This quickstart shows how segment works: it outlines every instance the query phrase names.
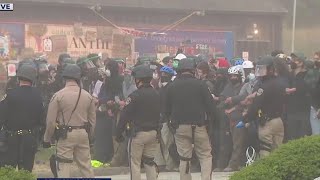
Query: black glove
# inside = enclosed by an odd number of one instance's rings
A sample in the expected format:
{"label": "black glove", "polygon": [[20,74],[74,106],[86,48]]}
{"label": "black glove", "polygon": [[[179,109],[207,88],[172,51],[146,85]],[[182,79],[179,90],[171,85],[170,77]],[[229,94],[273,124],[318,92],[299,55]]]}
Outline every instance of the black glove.
{"label": "black glove", "polygon": [[49,142],[43,142],[43,148],[51,148],[51,143]]}
{"label": "black glove", "polygon": [[119,143],[123,143],[121,142],[125,141],[125,139],[123,135],[118,135],[117,137],[116,135],[116,141]]}

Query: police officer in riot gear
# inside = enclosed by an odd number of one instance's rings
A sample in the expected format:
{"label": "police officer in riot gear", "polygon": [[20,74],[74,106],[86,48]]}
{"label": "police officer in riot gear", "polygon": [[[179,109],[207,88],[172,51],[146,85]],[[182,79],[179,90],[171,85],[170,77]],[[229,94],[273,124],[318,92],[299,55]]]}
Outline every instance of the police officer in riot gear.
{"label": "police officer in riot gear", "polygon": [[212,172],[212,163],[211,146],[207,130],[208,120],[213,120],[212,117],[215,108],[210,90],[204,82],[195,78],[195,64],[193,60],[187,59],[182,59],[178,65],[178,75],[177,77],[168,88],[166,102],[166,116],[170,120],[169,124],[174,134],[175,140],[180,158],[180,180],[191,180],[190,166],[190,162],[192,158],[193,150],[194,150],[201,164],[201,174],[202,180],[210,180]]}
{"label": "police officer in riot gear", "polygon": [[[6,93],[9,93],[7,92],[15,88],[19,85],[18,77],[16,76],[12,77],[11,76],[8,80],[6,87]],[[35,67],[35,65],[33,61],[34,60],[29,59],[25,59],[21,61],[20,61],[17,66],[16,68],[18,69],[23,65],[28,64]]]}
{"label": "police officer in riot gear", "polygon": [[94,82],[98,79],[98,68],[93,64],[92,59],[94,59],[95,58],[80,57],[77,61],[76,63],[81,69],[83,77],[82,76],[81,82],[83,89],[87,91],[91,94],[92,94],[94,86]]}
{"label": "police officer in riot gear", "polygon": [[55,81],[52,86],[54,90],[54,92],[56,92],[60,90],[64,87],[64,83],[62,75],[64,69],[67,63],[68,64],[75,64],[70,62],[72,62],[71,56],[69,54],[63,53],[64,54],[60,54],[58,60],[57,73],[55,79]]}
{"label": "police officer in riot gear", "polygon": [[154,160],[155,155],[159,146],[157,139],[157,131],[160,125],[160,97],[156,90],[154,90],[150,84],[154,70],[148,65],[138,65],[133,70],[132,74],[135,79],[135,82],[138,89],[131,94],[127,99],[117,127],[116,136],[117,136],[116,140],[120,142],[124,140],[122,133],[127,127],[129,138],[128,150],[131,180],[141,180],[140,168],[141,162],[142,162],[146,170],[146,175],[148,180],[153,180],[157,179],[157,166]]}
{"label": "police officer in riot gear", "polygon": [[65,88],[54,94],[49,105],[47,117],[47,123],[43,146],[45,148],[49,148],[51,139],[55,133],[57,145],[56,156],[55,160],[56,160],[57,167],[52,167],[52,172],[57,171],[58,177],[69,178],[70,176],[70,171],[71,163],[75,160],[83,177],[93,178],[94,176],[93,170],[91,166],[91,161],[89,140],[92,136],[96,120],[96,111],[93,97],[87,92],[79,87],[79,84],[81,76],[81,69],[76,65],[67,65],[64,70],[62,75],[66,82]]}
{"label": "police officer in riot gear", "polygon": [[284,108],[286,92],[285,85],[281,79],[275,75],[274,58],[267,56],[258,61],[256,67],[256,75],[260,80],[260,84],[257,91],[255,93],[255,97],[253,103],[250,107],[247,114],[247,120],[250,122],[255,121],[257,118],[259,122],[259,129],[260,153],[260,157],[264,157],[268,155],[273,150],[282,144],[284,136],[284,128],[283,123],[281,117],[284,112]]}
{"label": "police officer in riot gear", "polygon": [[45,126],[44,115],[44,110],[40,93],[37,89],[32,87],[32,83],[36,80],[37,74],[36,69],[32,66],[24,63],[17,71],[17,75],[19,83],[19,86],[8,92],[0,103],[0,126],[3,126],[6,130],[8,149],[1,160],[3,165],[7,165],[30,171],[33,169],[35,155],[37,150],[37,131]]}

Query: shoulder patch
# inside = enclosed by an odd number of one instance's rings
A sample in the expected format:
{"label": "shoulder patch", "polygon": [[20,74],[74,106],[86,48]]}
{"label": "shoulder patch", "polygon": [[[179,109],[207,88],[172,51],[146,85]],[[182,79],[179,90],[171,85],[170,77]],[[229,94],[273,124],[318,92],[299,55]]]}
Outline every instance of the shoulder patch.
{"label": "shoulder patch", "polygon": [[257,96],[261,96],[263,94],[264,90],[261,88],[259,88],[257,92]]}
{"label": "shoulder patch", "polygon": [[6,94],[2,97],[1,101],[5,100],[7,96],[7,94]]}

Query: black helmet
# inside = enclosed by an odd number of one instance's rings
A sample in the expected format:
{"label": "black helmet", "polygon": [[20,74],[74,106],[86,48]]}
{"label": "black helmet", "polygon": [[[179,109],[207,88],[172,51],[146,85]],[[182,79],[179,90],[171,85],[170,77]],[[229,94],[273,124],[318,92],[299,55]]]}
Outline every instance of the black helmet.
{"label": "black helmet", "polygon": [[177,70],[181,71],[182,70],[194,70],[196,66],[196,64],[194,60],[194,59],[189,58],[185,58],[185,59],[180,60],[178,65]]}
{"label": "black helmet", "polygon": [[22,64],[24,65],[20,65],[22,66],[18,68],[17,73],[17,77],[20,78],[28,80],[32,82],[36,80],[37,76],[37,71],[35,67],[30,64]]}
{"label": "black helmet", "polygon": [[68,59],[65,59],[64,63],[65,65],[72,64],[76,64],[76,62],[70,58],[66,58]]}
{"label": "black helmet", "polygon": [[132,71],[132,75],[133,77],[138,79],[141,78],[152,78],[153,76],[154,68],[149,65],[139,65],[135,67]]}
{"label": "black helmet", "polygon": [[68,64],[64,69],[62,74],[62,78],[63,77],[67,79],[69,79],[80,80],[81,78],[81,70],[79,66],[74,64]]}
{"label": "black helmet", "polygon": [[26,65],[26,64],[30,65],[34,67],[36,67],[36,65],[32,59],[25,59],[21,61],[18,63],[18,70],[22,65]]}
{"label": "black helmet", "polygon": [[61,54],[60,54],[58,59],[58,63],[61,65],[65,63],[66,60],[71,59],[71,56],[69,54],[65,53]]}
{"label": "black helmet", "polygon": [[270,56],[264,56],[266,57],[262,57],[256,64],[256,66],[255,75],[258,77],[267,76],[267,73],[270,68],[274,68],[274,57]]}
{"label": "black helmet", "polygon": [[76,62],[76,64],[82,68],[87,69],[95,68],[96,67],[90,59],[86,57],[80,57]]}

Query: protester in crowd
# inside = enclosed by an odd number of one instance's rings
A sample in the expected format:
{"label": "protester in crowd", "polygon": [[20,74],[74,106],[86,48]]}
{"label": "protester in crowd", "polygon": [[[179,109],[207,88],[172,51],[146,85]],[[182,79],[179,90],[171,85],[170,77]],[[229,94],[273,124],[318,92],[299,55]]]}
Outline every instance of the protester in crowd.
{"label": "protester in crowd", "polygon": [[287,140],[292,140],[303,137],[307,135],[311,135],[310,114],[310,106],[311,108],[310,99],[311,95],[307,85],[304,79],[307,72],[305,68],[305,63],[306,57],[301,53],[294,53],[290,55],[293,59],[291,64],[291,68],[293,73],[292,81],[289,88],[285,89],[288,96],[287,111],[287,125],[286,134]]}
{"label": "protester in crowd", "polygon": [[[311,102],[310,122],[311,123],[312,133],[314,135],[319,135],[320,133],[320,120],[317,116],[317,109],[319,109],[319,105],[318,107],[319,102],[317,97],[319,93],[318,84],[320,77],[320,51],[319,51],[315,53],[314,52],[313,62],[314,64],[314,68],[310,68],[308,71],[305,79],[311,90],[312,95]],[[309,77],[311,78],[306,78]]]}
{"label": "protester in crowd", "polygon": [[165,56],[167,57],[163,58],[162,62],[164,66],[167,66],[172,68],[173,66],[173,58],[169,56]]}
{"label": "protester in crowd", "polygon": [[215,86],[214,88],[214,84],[213,82],[209,80],[209,73],[211,72],[208,63],[207,63],[203,61],[201,62],[197,65],[196,72],[196,77],[201,80],[205,82],[209,88],[212,94],[214,92]]}

